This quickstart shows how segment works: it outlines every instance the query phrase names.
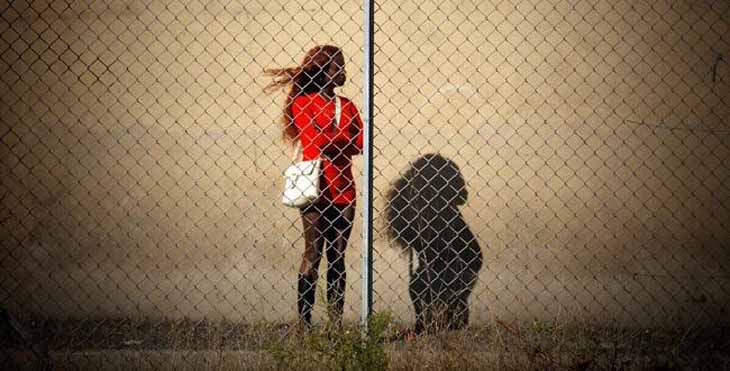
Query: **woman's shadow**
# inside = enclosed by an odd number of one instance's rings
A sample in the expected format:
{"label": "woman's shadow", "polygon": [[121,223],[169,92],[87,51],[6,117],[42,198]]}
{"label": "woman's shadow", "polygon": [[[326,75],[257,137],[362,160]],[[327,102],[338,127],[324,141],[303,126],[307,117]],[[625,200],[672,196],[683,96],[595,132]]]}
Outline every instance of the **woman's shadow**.
{"label": "woman's shadow", "polygon": [[394,182],[387,194],[386,221],[386,230],[390,239],[411,257],[416,256],[418,265],[414,271],[411,258],[409,292],[416,314],[415,332],[432,332],[462,328],[467,325],[469,317],[468,299],[474,287],[483,263],[482,253],[476,238],[466,223],[458,207],[466,203],[468,195],[463,177],[458,166],[452,161],[438,154],[427,154],[410,163],[404,174]]}

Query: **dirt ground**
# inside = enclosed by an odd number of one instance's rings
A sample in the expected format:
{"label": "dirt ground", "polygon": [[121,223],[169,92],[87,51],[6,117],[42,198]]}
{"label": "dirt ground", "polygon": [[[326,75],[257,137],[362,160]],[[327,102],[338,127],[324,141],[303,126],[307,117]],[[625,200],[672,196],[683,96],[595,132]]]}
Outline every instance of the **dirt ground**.
{"label": "dirt ground", "polygon": [[[634,2],[630,1],[584,1],[576,4],[553,1],[487,2],[460,1],[378,2],[376,8],[375,98],[375,310],[390,310],[406,322],[413,316],[407,292],[408,261],[386,240],[381,216],[384,192],[411,160],[436,151],[461,166],[470,197],[461,210],[483,249],[484,265],[470,302],[473,323],[540,318],[651,325],[711,323],[729,318],[730,204],[730,146],[729,3],[713,1]],[[290,149],[280,143],[278,121],[284,94],[264,95],[264,68],[297,64],[305,50],[317,43],[340,44],[347,57],[349,82],[339,93],[362,103],[362,4],[348,1],[176,2],[157,0],[80,3],[15,1],[2,6],[0,49],[2,203],[0,237],[0,303],[15,312],[29,312],[52,318],[182,318],[241,321],[286,321],[294,318],[295,279],[302,242],[297,212],[279,205],[280,173],[289,160]],[[360,313],[362,222],[358,214],[348,255],[347,319],[355,320]],[[359,157],[354,164],[359,191],[363,162]]]}
{"label": "dirt ground", "polygon": [[[348,324],[338,333],[332,334],[317,326],[307,333],[298,333],[286,324],[249,324],[189,320],[139,321],[124,319],[50,321],[25,319],[30,346],[0,340],[0,363],[15,370],[36,369],[41,365],[50,365],[52,369],[87,369],[112,370],[133,368],[143,370],[210,370],[341,369],[337,362],[350,355],[342,343],[359,336],[359,329]],[[377,360],[381,353],[388,370],[436,370],[445,369],[564,370],[568,369],[613,370],[641,370],[726,369],[730,364],[730,340],[727,327],[683,329],[679,330],[655,328],[634,329],[574,322],[568,323],[531,321],[472,326],[465,330],[407,338],[402,324],[390,323],[378,332],[377,341],[367,354]],[[419,359],[418,366],[413,364],[413,359]]]}

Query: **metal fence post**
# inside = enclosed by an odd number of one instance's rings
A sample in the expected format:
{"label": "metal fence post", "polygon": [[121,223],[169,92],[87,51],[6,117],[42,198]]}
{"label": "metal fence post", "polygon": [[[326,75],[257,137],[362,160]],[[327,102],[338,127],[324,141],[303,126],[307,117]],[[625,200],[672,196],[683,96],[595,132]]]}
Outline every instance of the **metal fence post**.
{"label": "metal fence post", "polygon": [[373,186],[373,161],[372,145],[373,133],[372,126],[373,120],[373,78],[374,56],[373,48],[374,44],[374,0],[364,0],[364,82],[363,86],[364,132],[364,148],[363,211],[363,257],[362,304],[361,321],[364,331],[368,331],[368,324],[372,309],[372,293],[373,289],[372,266],[373,218],[372,214]]}

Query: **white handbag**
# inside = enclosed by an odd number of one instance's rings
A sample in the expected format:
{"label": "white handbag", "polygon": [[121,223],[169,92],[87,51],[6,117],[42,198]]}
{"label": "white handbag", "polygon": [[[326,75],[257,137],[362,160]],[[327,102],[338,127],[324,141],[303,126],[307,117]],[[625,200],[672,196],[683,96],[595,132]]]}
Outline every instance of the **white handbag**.
{"label": "white handbag", "polygon": [[[285,206],[299,208],[305,207],[316,201],[320,195],[320,177],[322,158],[312,160],[295,162],[284,171],[284,190],[282,194],[282,202]],[[340,99],[337,95],[335,98],[336,104],[335,117],[336,127],[339,126],[341,111],[341,104]],[[292,163],[301,155],[302,151],[301,143],[297,142],[294,155],[292,157]]]}

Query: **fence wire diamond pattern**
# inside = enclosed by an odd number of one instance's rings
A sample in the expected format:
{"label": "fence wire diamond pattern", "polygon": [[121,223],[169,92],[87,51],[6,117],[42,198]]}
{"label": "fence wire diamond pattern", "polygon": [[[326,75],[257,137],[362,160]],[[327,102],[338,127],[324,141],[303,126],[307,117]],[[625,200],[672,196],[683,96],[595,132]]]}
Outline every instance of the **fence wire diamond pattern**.
{"label": "fence wire diamond pattern", "polygon": [[[728,3],[724,2],[536,1],[380,1],[375,3],[374,190],[374,310],[388,311],[406,325],[459,327],[502,320],[565,319],[647,326],[698,323],[727,317],[730,226],[729,150]],[[305,52],[317,43],[342,47],[349,81],[337,91],[360,107],[363,64],[362,5],[355,2],[182,2],[161,0],[148,2],[12,2],[2,5],[0,18],[2,205],[1,305],[22,318],[63,319],[149,318],[242,323],[286,323],[296,320],[296,279],[304,243],[299,212],[280,205],[283,169],[290,163],[290,148],[281,141],[282,94],[264,94],[266,68],[298,65]],[[360,311],[362,207],[360,202],[346,257],[347,275],[345,321],[355,321]],[[360,195],[364,162],[355,156],[353,167]],[[315,309],[315,322],[325,322],[324,311]]]}

